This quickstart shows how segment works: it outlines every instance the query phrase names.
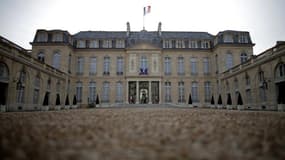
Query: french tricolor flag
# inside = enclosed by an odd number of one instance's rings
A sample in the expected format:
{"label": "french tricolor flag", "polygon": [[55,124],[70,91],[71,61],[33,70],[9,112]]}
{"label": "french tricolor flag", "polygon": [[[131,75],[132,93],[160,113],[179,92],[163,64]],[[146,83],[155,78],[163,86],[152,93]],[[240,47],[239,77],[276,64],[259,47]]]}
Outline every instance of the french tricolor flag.
{"label": "french tricolor flag", "polygon": [[148,6],[144,7],[144,16],[149,13],[151,12],[151,6]]}

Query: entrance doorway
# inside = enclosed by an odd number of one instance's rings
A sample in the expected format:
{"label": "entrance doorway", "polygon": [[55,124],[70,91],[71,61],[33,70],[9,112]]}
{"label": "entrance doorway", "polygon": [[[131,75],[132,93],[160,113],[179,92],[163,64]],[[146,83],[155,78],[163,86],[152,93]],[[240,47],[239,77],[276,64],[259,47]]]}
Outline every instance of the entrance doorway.
{"label": "entrance doorway", "polygon": [[158,104],[160,100],[160,88],[159,81],[129,81],[128,84],[128,100],[129,104],[150,104],[148,103],[154,104]]}
{"label": "entrance doorway", "polygon": [[8,87],[8,83],[6,83],[0,82],[0,91],[1,89],[0,96],[0,105],[6,105],[7,93]]}
{"label": "entrance doorway", "polygon": [[278,93],[277,94],[277,103],[281,104],[282,102],[284,105],[285,101],[285,82],[281,82],[276,84]]}
{"label": "entrance doorway", "polygon": [[147,104],[149,101],[149,82],[147,81],[143,81],[139,82],[139,94],[140,92],[139,96],[140,104]]}

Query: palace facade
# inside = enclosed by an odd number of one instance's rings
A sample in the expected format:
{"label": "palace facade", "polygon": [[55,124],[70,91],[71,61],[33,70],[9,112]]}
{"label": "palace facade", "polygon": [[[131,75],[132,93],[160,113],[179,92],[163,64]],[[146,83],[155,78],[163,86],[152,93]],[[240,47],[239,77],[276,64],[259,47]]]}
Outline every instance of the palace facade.
{"label": "palace facade", "polygon": [[[1,104],[7,111],[30,110],[44,110],[59,109],[71,106],[74,98],[77,102],[77,106],[84,107],[95,104],[102,106],[118,106],[130,104],[166,104],[178,106],[189,106],[189,99],[193,100],[191,106],[208,107],[213,98],[216,107],[220,96],[222,100],[222,107],[236,108],[238,96],[242,96],[243,107],[238,109],[256,109],[277,110],[277,105],[284,93],[285,76],[285,46],[284,42],[278,42],[276,46],[258,55],[253,55],[253,44],[249,32],[228,30],[219,32],[216,36],[205,32],[188,32],[162,31],[160,22],[157,31],[131,31],[129,22],[126,31],[84,31],[71,35],[68,31],[56,30],[37,30],[34,39],[31,43],[33,50],[26,50],[1,36],[0,49],[0,74]],[[232,102],[231,107],[227,102],[230,95]]]}

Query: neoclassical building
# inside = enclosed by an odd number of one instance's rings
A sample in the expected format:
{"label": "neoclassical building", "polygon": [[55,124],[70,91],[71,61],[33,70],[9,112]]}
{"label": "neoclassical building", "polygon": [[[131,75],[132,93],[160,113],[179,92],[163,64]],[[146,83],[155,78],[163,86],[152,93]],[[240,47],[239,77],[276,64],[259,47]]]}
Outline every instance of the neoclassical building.
{"label": "neoclassical building", "polygon": [[0,86],[2,91],[0,99],[2,104],[8,111],[27,110],[53,109],[57,107],[62,108],[67,105],[71,105],[72,101],[76,96],[77,105],[84,107],[97,102],[101,106],[119,106],[129,104],[139,104],[143,105],[154,104],[165,104],[183,106],[188,106],[190,95],[194,106],[201,107],[209,107],[212,97],[217,105],[218,96],[221,95],[225,107],[229,93],[232,98],[233,106],[237,106],[237,95],[241,95],[244,105],[244,109],[261,109],[276,110],[279,97],[284,95],[284,64],[285,44],[280,42],[272,48],[258,55],[253,55],[253,45],[249,32],[228,30],[219,32],[216,36],[205,32],[188,32],[162,31],[160,22],[156,31],[132,31],[128,22],[126,31],[82,31],[73,35],[66,31],[37,29],[34,39],[31,43],[32,50],[26,50],[1,36],[0,65]]}

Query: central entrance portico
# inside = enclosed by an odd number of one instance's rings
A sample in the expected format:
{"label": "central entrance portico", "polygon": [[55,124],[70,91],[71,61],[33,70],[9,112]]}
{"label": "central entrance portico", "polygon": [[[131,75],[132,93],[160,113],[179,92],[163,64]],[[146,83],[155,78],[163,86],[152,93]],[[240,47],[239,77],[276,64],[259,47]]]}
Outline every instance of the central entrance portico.
{"label": "central entrance portico", "polygon": [[160,85],[160,80],[151,80],[145,81],[147,80],[129,80],[127,86],[128,84],[128,96],[127,103],[132,104],[159,104],[161,95],[160,97],[161,92]]}

